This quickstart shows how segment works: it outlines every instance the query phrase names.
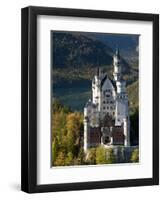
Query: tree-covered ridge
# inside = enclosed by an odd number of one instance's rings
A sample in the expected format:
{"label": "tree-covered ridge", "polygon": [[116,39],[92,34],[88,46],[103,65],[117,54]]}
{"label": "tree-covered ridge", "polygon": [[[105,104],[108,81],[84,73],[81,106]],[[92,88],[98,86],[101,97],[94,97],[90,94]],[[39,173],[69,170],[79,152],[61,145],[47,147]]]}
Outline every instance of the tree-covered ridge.
{"label": "tree-covered ridge", "polygon": [[[138,45],[138,36],[136,35],[105,34],[101,33],[74,32],[66,31],[52,31],[52,54],[53,58],[52,60],[53,64],[53,68],[56,68],[75,67],[73,68],[89,66],[95,67],[97,66],[110,65],[112,62],[112,56],[118,46],[121,51],[122,57],[128,60],[130,66],[130,59],[133,63],[133,60],[138,61],[138,54],[139,50]],[[127,62],[123,59],[126,66]]]}
{"label": "tree-covered ridge", "polygon": [[139,108],[139,82],[138,80],[136,81],[127,87],[127,92],[129,99],[129,107],[131,112],[135,111],[135,109]]}
{"label": "tree-covered ridge", "polygon": [[[54,80],[56,85],[59,85],[58,82],[62,83],[62,82],[71,80],[75,81],[79,78],[83,80],[88,80],[92,79],[92,75],[94,74],[94,69],[99,66],[102,70],[107,68],[108,73],[111,73],[113,67],[112,65],[113,59],[113,55],[115,51],[103,42],[95,38],[90,37],[89,34],[84,33],[62,32],[53,32],[52,37],[52,64]],[[121,58],[121,64],[124,75],[132,75],[132,78],[137,75],[137,70],[131,67],[122,56]],[[86,75],[82,73],[86,71]],[[80,75],[80,77],[77,76]],[[128,82],[128,76],[127,80]]]}
{"label": "tree-covered ridge", "polygon": [[75,33],[58,32],[54,32],[52,38],[53,36],[53,50],[52,48],[53,56],[53,68],[58,68],[73,67],[73,68],[90,66],[107,65],[112,63],[112,49],[111,49],[107,46],[101,42],[97,40],[92,40],[94,39],[85,36],[85,35]]}

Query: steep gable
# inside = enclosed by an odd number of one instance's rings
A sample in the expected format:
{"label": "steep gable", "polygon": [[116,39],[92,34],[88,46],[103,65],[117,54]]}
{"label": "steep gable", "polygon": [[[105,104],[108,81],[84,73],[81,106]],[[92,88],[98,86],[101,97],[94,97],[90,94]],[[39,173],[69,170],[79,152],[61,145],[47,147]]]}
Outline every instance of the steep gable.
{"label": "steep gable", "polygon": [[110,89],[111,91],[115,92],[115,89],[112,83],[108,77],[107,74],[101,82],[101,89],[104,90]]}

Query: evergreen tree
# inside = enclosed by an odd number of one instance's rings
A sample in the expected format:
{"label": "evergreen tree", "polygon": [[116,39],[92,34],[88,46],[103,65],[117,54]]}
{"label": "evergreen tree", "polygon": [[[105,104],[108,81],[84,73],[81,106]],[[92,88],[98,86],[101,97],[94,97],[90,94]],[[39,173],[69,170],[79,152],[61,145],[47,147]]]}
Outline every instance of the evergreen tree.
{"label": "evergreen tree", "polygon": [[131,161],[134,162],[139,162],[139,149],[135,149],[132,153],[131,157]]}

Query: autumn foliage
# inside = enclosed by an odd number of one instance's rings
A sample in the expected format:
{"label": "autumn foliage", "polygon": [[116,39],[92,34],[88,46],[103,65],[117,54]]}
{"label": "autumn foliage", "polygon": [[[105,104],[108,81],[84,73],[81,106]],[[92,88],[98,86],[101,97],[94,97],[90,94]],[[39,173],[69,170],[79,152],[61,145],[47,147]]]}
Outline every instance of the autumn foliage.
{"label": "autumn foliage", "polygon": [[[83,126],[84,128],[83,121],[83,114],[80,112],[76,112],[72,111],[69,107],[63,105],[57,100],[55,100],[52,106],[52,138],[52,166],[61,166],[84,165],[107,164],[117,163],[122,160],[117,157],[114,152],[112,148],[105,148],[101,146],[94,148],[90,148],[86,154],[84,153],[83,146],[83,131],[84,133]],[[137,148],[131,153],[131,157],[123,162],[139,162],[139,152]],[[124,148],[118,147],[119,151]]]}

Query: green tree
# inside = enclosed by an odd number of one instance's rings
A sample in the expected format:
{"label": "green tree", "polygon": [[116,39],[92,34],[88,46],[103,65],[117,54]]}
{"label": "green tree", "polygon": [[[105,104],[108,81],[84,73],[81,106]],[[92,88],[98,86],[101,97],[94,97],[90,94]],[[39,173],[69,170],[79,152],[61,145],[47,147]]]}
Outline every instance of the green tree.
{"label": "green tree", "polygon": [[67,131],[67,138],[68,152],[71,152],[74,156],[75,157],[77,156],[79,151],[80,145],[81,129],[81,127],[83,124],[81,117],[82,116],[78,113],[71,113],[67,115],[67,120],[65,121],[67,121],[66,125]]}
{"label": "green tree", "polygon": [[52,146],[52,163],[53,165],[57,157],[58,146],[56,138],[54,141],[53,139]]}
{"label": "green tree", "polygon": [[59,152],[57,157],[55,161],[54,162],[54,166],[64,166],[65,164],[65,154],[63,152]]}
{"label": "green tree", "polygon": [[105,149],[103,147],[99,147],[97,148],[96,149],[96,164],[106,164],[107,162]]}
{"label": "green tree", "polygon": [[71,112],[71,108],[68,106],[60,104],[62,103],[57,99],[55,98],[52,104],[52,109],[53,113],[63,111],[64,113],[68,113]]}
{"label": "green tree", "polygon": [[73,154],[70,152],[69,151],[65,160],[65,165],[72,165],[73,163]]}
{"label": "green tree", "polygon": [[[87,162],[90,164],[96,164],[96,148],[91,148],[88,152],[87,158]],[[98,159],[99,159],[99,158],[98,157]]]}
{"label": "green tree", "polygon": [[97,149],[96,147],[96,164],[111,164],[115,162],[115,157],[113,153],[113,149],[111,148],[106,149],[102,147],[98,147]]}
{"label": "green tree", "polygon": [[77,164],[81,165],[84,164],[85,164],[85,156],[83,147],[80,147],[80,148],[77,159]]}
{"label": "green tree", "polygon": [[115,163],[115,158],[114,153],[112,148],[108,148],[110,149],[106,149],[107,163],[111,164],[114,163]]}
{"label": "green tree", "polygon": [[63,106],[60,102],[56,100],[53,104],[52,121],[52,164],[57,165],[57,166],[82,164],[84,162],[83,141],[83,114],[79,112],[72,112],[69,107],[65,106]]}
{"label": "green tree", "polygon": [[136,149],[132,152],[131,157],[131,161],[134,162],[139,162],[139,149]]}
{"label": "green tree", "polygon": [[57,99],[56,99],[53,101],[52,108],[53,113],[61,111],[61,110],[63,107],[63,106],[59,100]]}
{"label": "green tree", "polygon": [[56,138],[58,139],[58,143],[60,144],[62,140],[62,137],[65,133],[66,135],[66,115],[62,110],[61,112],[57,112],[52,114],[52,141],[55,137]]}
{"label": "green tree", "polygon": [[138,145],[139,143],[139,109],[137,108],[136,107],[130,117],[131,129],[131,137],[130,135],[131,140],[131,144],[134,145]]}

